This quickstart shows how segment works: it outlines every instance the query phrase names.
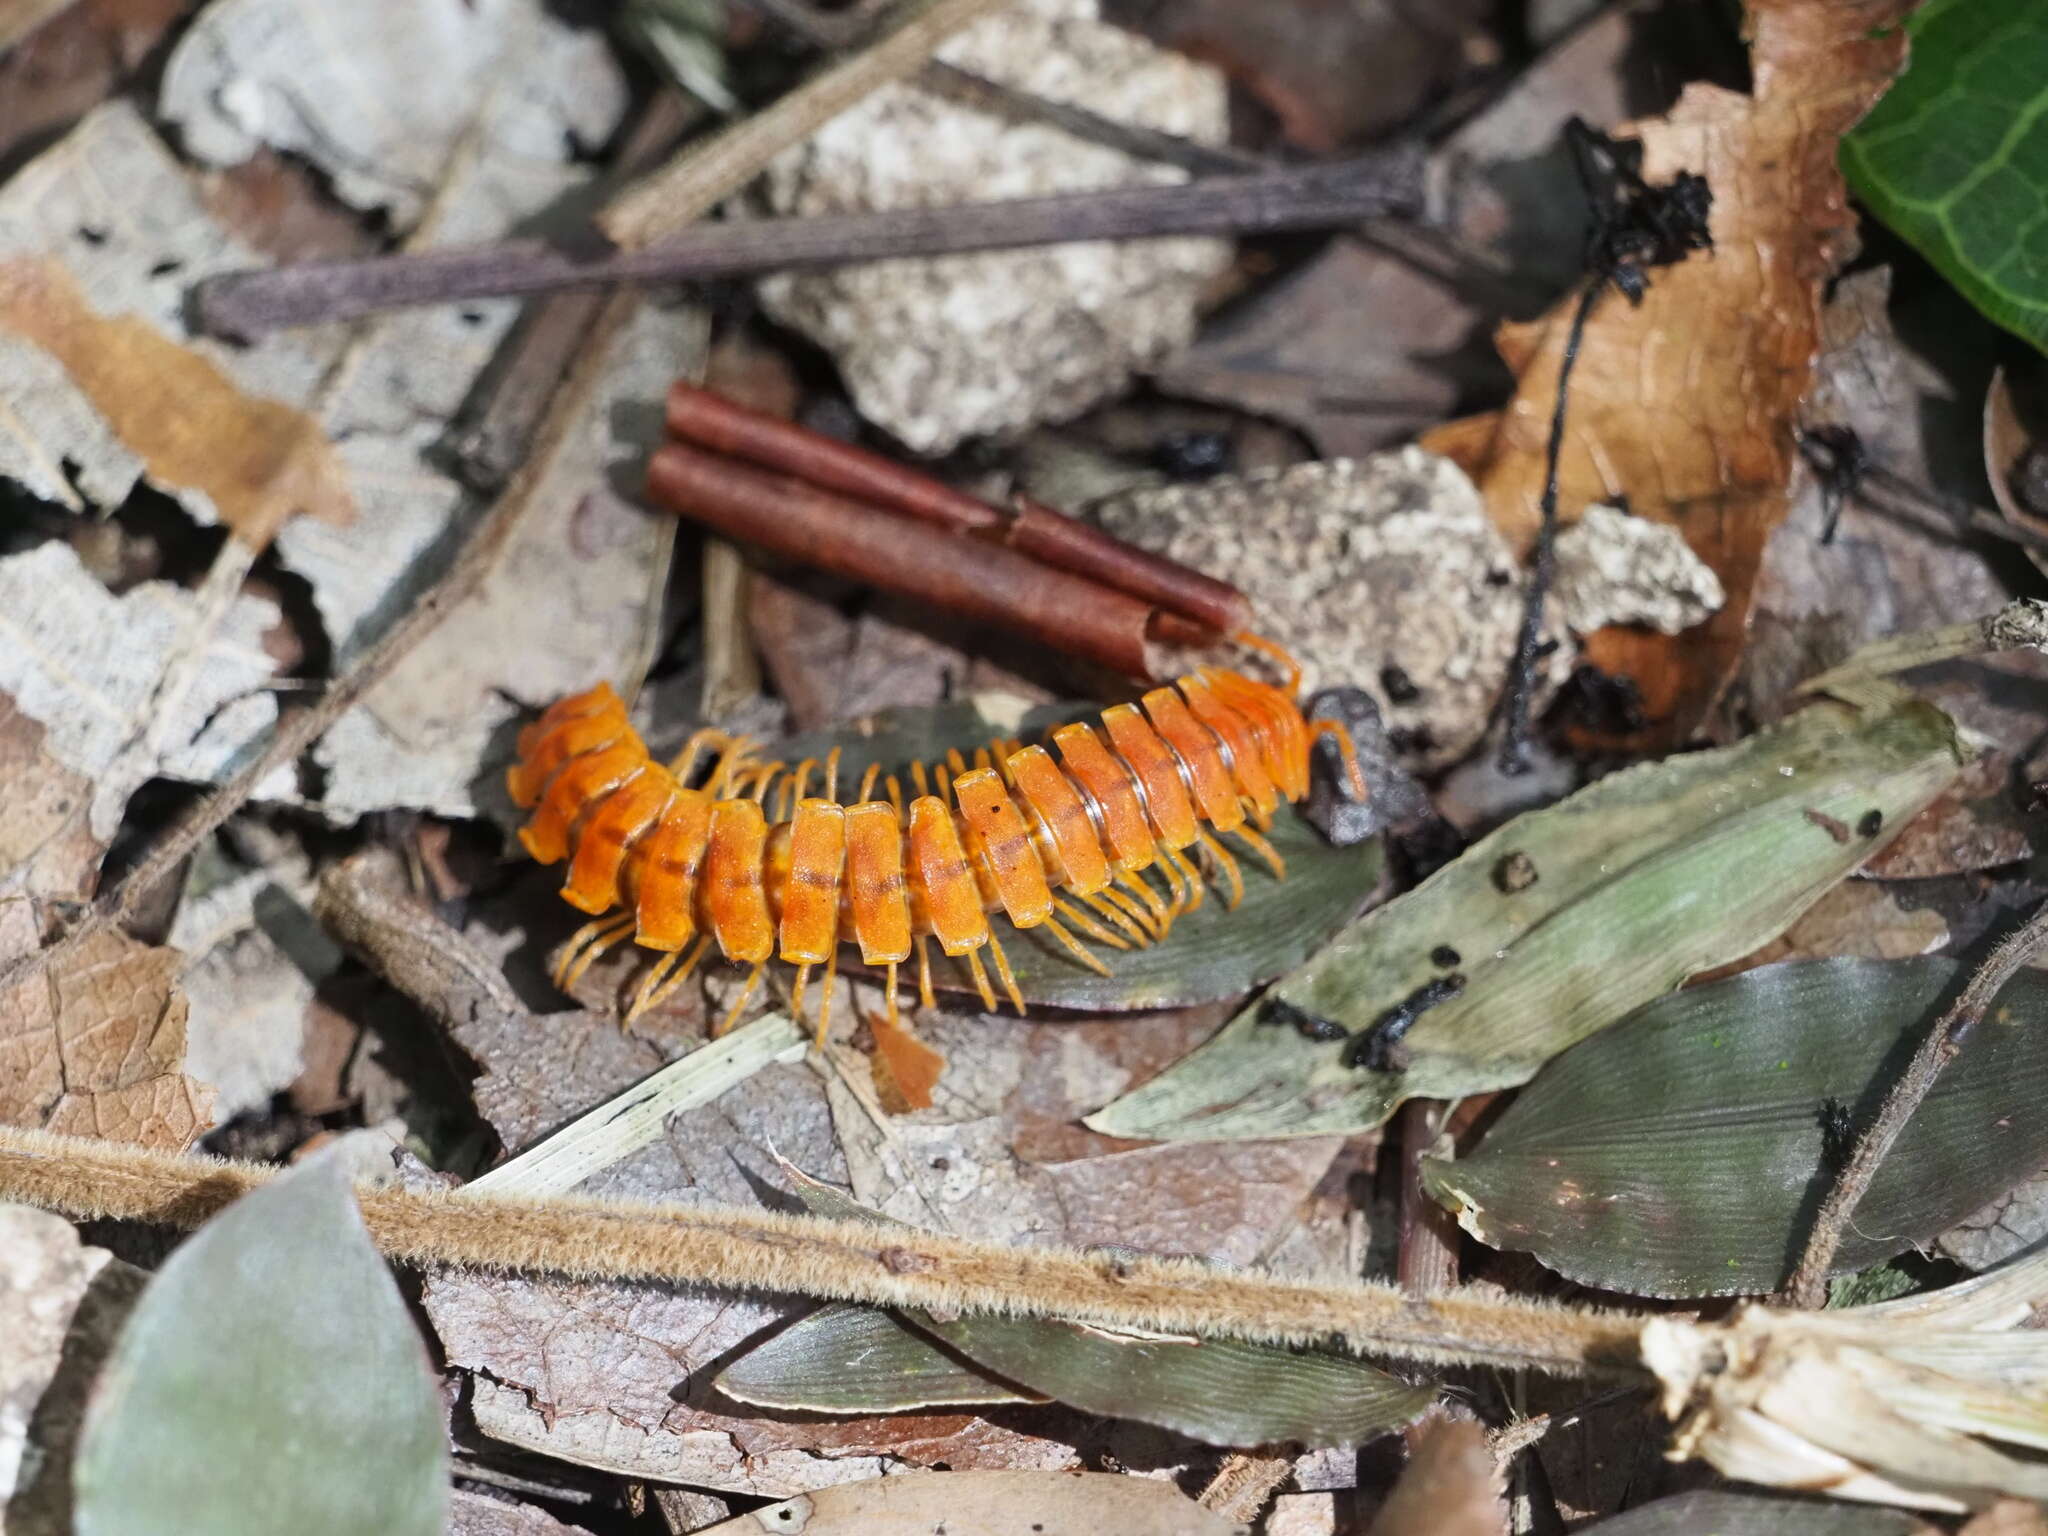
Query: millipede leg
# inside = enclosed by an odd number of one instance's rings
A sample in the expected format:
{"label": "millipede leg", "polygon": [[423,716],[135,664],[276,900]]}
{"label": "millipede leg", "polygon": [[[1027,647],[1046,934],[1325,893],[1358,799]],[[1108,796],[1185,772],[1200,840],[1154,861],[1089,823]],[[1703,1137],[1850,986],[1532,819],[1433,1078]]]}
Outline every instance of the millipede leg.
{"label": "millipede leg", "polygon": [[904,803],[900,784],[896,774],[889,774],[886,780],[886,787],[889,800],[900,818],[903,813]]}
{"label": "millipede leg", "polygon": [[1138,922],[1132,913],[1121,903],[1130,901],[1119,892],[1105,890],[1090,896],[1081,898],[1082,902],[1127,936],[1139,947],[1147,946],[1153,941],[1150,932]]}
{"label": "millipede leg", "polygon": [[1192,911],[1200,908],[1205,896],[1204,882],[1200,872],[1189,860],[1183,850],[1167,850],[1166,858],[1171,867],[1179,870],[1185,880],[1188,891],[1187,910]]}
{"label": "millipede leg", "polygon": [[945,758],[946,767],[950,769],[953,776],[957,778],[969,771],[967,763],[957,746],[947,749]]}
{"label": "millipede leg", "polygon": [[804,997],[810,971],[813,967],[808,963],[797,966],[792,984],[790,1011],[792,1018],[800,1021]]}
{"label": "millipede leg", "polygon": [[1328,737],[1336,743],[1340,757],[1358,802],[1367,802],[1370,797],[1370,790],[1359,763],[1355,743],[1347,727],[1334,720],[1318,720],[1312,724],[1312,740]]}
{"label": "millipede leg", "polygon": [[919,933],[915,940],[918,963],[918,985],[921,1005],[928,1010],[936,1005],[932,981],[927,936]]}
{"label": "millipede leg", "polygon": [[1273,812],[1271,808],[1263,807],[1257,802],[1247,797],[1242,802],[1248,817],[1255,825],[1259,831],[1269,830],[1273,822]]}
{"label": "millipede leg", "polygon": [[697,731],[687,740],[681,752],[667,765],[670,773],[680,781],[687,781],[703,749],[708,746],[724,747],[731,739],[726,733],[707,727]]}
{"label": "millipede leg", "polygon": [[921,797],[930,793],[928,778],[926,767],[922,760],[913,760],[909,769],[916,794]]}
{"label": "millipede leg", "polygon": [[1264,861],[1276,879],[1284,880],[1286,876],[1286,865],[1283,857],[1263,836],[1249,828],[1242,826],[1234,830],[1233,835],[1237,837]]}
{"label": "millipede leg", "polygon": [[1242,901],[1244,889],[1242,874],[1234,857],[1205,829],[1199,833],[1200,845],[1206,850],[1222,871],[1231,889],[1226,906],[1234,911]]}
{"label": "millipede leg", "polygon": [[1166,906],[1154,889],[1136,871],[1124,870],[1119,872],[1117,883],[1136,895],[1153,919],[1157,930],[1156,937],[1163,939],[1170,924],[1170,916]]}
{"label": "millipede leg", "polygon": [[1276,642],[1247,631],[1241,631],[1232,637],[1238,642],[1267,655],[1283,667],[1286,675],[1285,691],[1292,697],[1299,694],[1302,677],[1302,668],[1296,659],[1283,647]]}
{"label": "millipede leg", "polygon": [[714,1038],[721,1037],[731,1029],[751,999],[761,979],[766,962],[760,962],[755,965],[739,998],[713,1033]]}
{"label": "millipede leg", "polygon": [[970,950],[965,952],[971,975],[983,1001],[985,1009],[993,1014],[998,1005],[987,975],[980,961],[978,950]]}
{"label": "millipede leg", "polygon": [[864,772],[856,796],[856,801],[865,802],[869,800],[871,791],[879,775],[880,769],[879,762],[870,763]]}
{"label": "millipede leg", "polygon": [[825,764],[825,783],[824,798],[836,803],[839,766],[843,749],[841,745],[835,744],[828,754]]}
{"label": "millipede leg", "polygon": [[900,1026],[899,1004],[897,992],[898,978],[898,962],[886,962],[885,998],[887,1021],[890,1028],[895,1029]]}
{"label": "millipede leg", "polygon": [[1142,942],[1147,945],[1158,942],[1164,935],[1164,928],[1154,918],[1146,906],[1124,891],[1111,886],[1099,894],[1099,900],[1112,905],[1117,911],[1126,915],[1143,936]]}
{"label": "millipede leg", "polygon": [[667,953],[637,988],[626,1018],[627,1023],[663,1004],[692,975],[711,943],[710,934],[701,936],[686,954],[681,950]]}
{"label": "millipede leg", "polygon": [[1088,937],[1120,950],[1127,950],[1131,947],[1124,938],[1108,929],[1065,899],[1056,899],[1055,910],[1074,924]]}
{"label": "millipede leg", "polygon": [[1183,888],[1180,873],[1170,853],[1159,859],[1158,866],[1168,886],[1168,897],[1166,909],[1166,919],[1169,923],[1192,905],[1186,892]]}
{"label": "millipede leg", "polygon": [[992,931],[989,936],[988,945],[997,973],[1006,993],[1020,1017],[1026,1016],[1026,1010],[1006,955],[997,937]]}
{"label": "millipede leg", "polygon": [[575,986],[595,960],[614,946],[635,924],[631,913],[601,917],[579,929],[565,947],[553,978],[558,990],[567,993]]}
{"label": "millipede leg", "polygon": [[828,1034],[834,999],[838,947],[836,943],[828,960],[815,1037],[816,1047],[822,1051]]}
{"label": "millipede leg", "polygon": [[1041,926],[1048,930],[1086,967],[1105,977],[1112,975],[1109,967],[1073,935],[1066,930],[1057,919],[1048,918]]}

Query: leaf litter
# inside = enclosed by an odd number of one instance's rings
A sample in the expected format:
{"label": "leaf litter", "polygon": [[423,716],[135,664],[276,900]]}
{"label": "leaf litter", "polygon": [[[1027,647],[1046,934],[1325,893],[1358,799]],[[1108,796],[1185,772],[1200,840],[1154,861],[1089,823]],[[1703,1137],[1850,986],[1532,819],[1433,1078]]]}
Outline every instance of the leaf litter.
{"label": "leaf litter", "polygon": [[[738,303],[610,305],[569,427],[539,441],[525,508],[480,585],[296,765],[286,764],[164,890],[0,997],[10,1121],[180,1149],[229,1115],[215,1146],[279,1157],[336,1133],[371,1172],[429,1189],[509,1155],[484,1186],[774,1210],[786,1157],[926,1235],[1192,1256],[1212,1278],[1409,1273],[1424,1188],[1459,1193],[1477,1237],[1448,1266],[1526,1295],[1559,1285],[1509,1248],[1635,1296],[1758,1292],[1777,1284],[1844,1142],[1954,960],[2030,891],[2038,660],[1968,656],[1792,713],[1791,687],[1873,639],[1997,612],[2025,567],[1969,537],[1980,384],[1923,341],[1927,274],[1856,270],[1821,298],[1849,243],[1833,148],[1897,65],[1896,6],[1754,5],[1754,89],[1690,85],[1670,113],[1638,122],[1647,177],[1706,172],[1720,249],[1595,312],[1567,423],[1562,576],[1544,668],[1564,688],[1543,773],[1519,785],[1425,781],[1403,813],[1332,819],[1367,841],[1337,848],[1291,816],[1274,832],[1293,878],[1210,903],[1103,981],[1003,928],[1034,1017],[981,1017],[954,992],[888,1031],[871,978],[837,981],[834,1034],[808,1059],[774,1060],[806,1030],[772,1015],[705,1046],[737,983],[725,969],[621,1030],[631,955],[611,955],[559,999],[536,964],[575,921],[536,872],[500,857],[498,770],[522,715],[601,676],[646,680],[636,718],[679,745],[713,694],[729,725],[779,719],[878,758],[979,739],[1102,679],[900,602],[730,560],[681,630],[663,610],[669,551],[696,547],[637,501],[664,387],[737,343],[775,361],[786,414],[927,449],[967,443],[941,470],[997,504],[1050,463],[1089,460],[1099,519],[1234,578],[1327,682],[1361,688],[1360,741],[1435,775],[1493,742],[1564,312],[1502,332],[1512,382],[1468,345],[1476,324],[1533,310],[1571,276],[1575,204],[1553,176],[1563,104],[1611,124],[1668,88],[1669,19],[1604,13],[1486,83],[1493,30],[1466,17],[1437,153],[1453,236],[1370,231],[1324,243],[1152,242],[770,277],[768,305],[840,347],[841,385]],[[458,246],[580,221],[606,184],[591,167],[645,88],[602,37],[510,0],[399,24],[373,6],[322,32],[292,0],[214,0],[177,34],[152,95],[86,96],[0,190],[0,471],[30,513],[0,548],[19,643],[0,647],[0,966],[57,936],[193,793],[232,774],[291,705],[373,653],[488,511],[461,430],[544,329],[599,310],[492,298],[219,345],[187,330],[189,284],[264,257]],[[799,1295],[439,1267],[418,1282],[466,1453],[451,1529],[612,1533],[633,1518],[693,1531],[751,1498],[823,1530],[909,1517],[1185,1530],[1267,1512],[1266,1531],[1338,1530],[1338,1507],[1385,1502],[1376,1529],[1501,1529],[1493,1453],[1470,1424],[1418,1428],[1406,1478],[1381,1454],[1220,1453],[1194,1440],[1365,1438],[1431,1395],[1395,1380],[1383,1414],[1331,1422],[1370,1366],[1182,1335],[826,1304]],[[1171,180],[1267,149],[1276,124],[1220,114],[1217,61],[1296,138],[1352,134],[1322,59],[1186,54],[1132,41],[1081,6],[1044,5],[969,32],[947,57],[1011,83],[982,98],[920,76],[815,129],[767,181],[792,206],[982,198],[1024,173]],[[2033,1484],[1982,1435],[1943,1438],[1914,1412],[2005,1413],[1955,1344],[1941,1382],[1787,1333],[1739,1336],[1791,1371],[1783,1394],[1696,1372],[1678,1417],[1681,1449],[1768,1483],[1728,1411],[1762,1413],[1849,1496],[1972,1501]],[[1996,1019],[1928,1096],[1850,1231],[1846,1266],[1912,1242],[1991,1266],[2036,1230],[2024,1029]],[[1349,502],[1312,550],[1269,514],[1343,468],[1234,410],[1191,417],[1176,392],[1273,412],[1333,454],[1385,447],[1507,388],[1507,410],[1430,436],[1474,475],[1471,581],[1394,571]],[[1608,1412],[1555,1384],[1584,1455],[1539,1441],[1559,1511],[1605,1516],[1663,1488],[1633,1397]],[[1659,1242],[1500,1168],[1608,1156],[1633,1178],[1619,1210],[1694,1209],[1692,1250]],[[1695,1070],[1666,1061],[1685,1021],[1711,1016],[1790,1044]],[[1515,1088],[1423,1158],[1398,1101]],[[1567,1100],[1602,1060],[1645,1125],[1609,1140]],[[1185,99],[1136,105],[1087,83],[1092,57],[1142,60]],[[1794,1530],[1819,1508],[1688,1494],[1686,1514]],[[380,897],[347,913],[331,899],[340,855],[381,848]],[[957,187],[882,156],[897,141],[974,163]],[[1073,103],[1189,134],[1196,144],[1117,136]],[[0,1350],[0,1377],[32,1403],[50,1366]],[[1228,1385],[1189,1412],[1187,1360],[1224,1361]],[[1489,1423],[1532,1399],[1476,1377],[1465,1388]],[[963,361],[940,344],[990,327],[1021,346]],[[1486,837],[1463,856],[1431,793]],[[770,62],[743,26],[699,41]],[[1600,1472],[1605,1425],[1644,1452]],[[1884,1431],[1852,1446],[1819,1404]],[[1230,293],[1252,298],[1245,327],[1206,312]],[[1714,749],[1627,767],[1642,748],[1700,744]],[[53,1295],[85,1277],[56,1246]],[[1965,1472],[1927,1477],[1929,1444]]]}

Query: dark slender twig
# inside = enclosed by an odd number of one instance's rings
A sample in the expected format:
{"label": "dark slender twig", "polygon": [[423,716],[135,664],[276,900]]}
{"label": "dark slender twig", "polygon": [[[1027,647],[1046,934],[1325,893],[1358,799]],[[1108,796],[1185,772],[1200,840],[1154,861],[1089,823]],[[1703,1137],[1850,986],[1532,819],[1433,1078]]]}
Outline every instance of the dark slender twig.
{"label": "dark slender twig", "polygon": [[1371,217],[1412,212],[1420,205],[1421,155],[1416,146],[1403,146],[1345,161],[1245,175],[1219,176],[1180,185],[1146,185],[946,207],[695,225],[647,249],[592,256],[538,240],[442,249],[364,261],[307,264],[216,276],[195,289],[195,311],[205,332],[251,341],[275,329],[335,321],[394,308],[488,297],[518,296],[631,282],[663,285],[715,277],[1068,242],[1339,227]]}
{"label": "dark slender twig", "polygon": [[1588,319],[1606,287],[1603,281],[1594,281],[1583,290],[1573,318],[1560,365],[1547,449],[1546,472],[1540,507],[1541,519],[1533,556],[1533,564],[1504,705],[1504,721],[1499,766],[1504,773],[1518,775],[1529,771],[1528,738],[1543,608],[1554,573],[1559,497],[1559,466],[1567,416],[1570,378],[1578,357]]}
{"label": "dark slender twig", "polygon": [[2044,903],[1987,955],[1952,1005],[1935,1022],[1909,1064],[1890,1089],[1873,1119],[1858,1137],[1816,1218],[1798,1263],[1785,1287],[1785,1298],[1793,1307],[1818,1307],[1825,1300],[1827,1280],[1847,1227],[1879,1168],[1918,1107],[2004,987],[2048,941],[2048,901]]}

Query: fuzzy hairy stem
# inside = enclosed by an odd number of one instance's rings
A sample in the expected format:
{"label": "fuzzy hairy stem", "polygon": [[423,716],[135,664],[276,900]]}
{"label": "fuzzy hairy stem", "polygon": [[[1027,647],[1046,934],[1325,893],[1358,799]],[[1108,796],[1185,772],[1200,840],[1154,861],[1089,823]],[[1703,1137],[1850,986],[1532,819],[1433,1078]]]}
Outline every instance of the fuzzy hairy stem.
{"label": "fuzzy hairy stem", "polygon": [[[1484,1364],[1559,1372],[1643,1374],[1636,1346],[1643,1318],[1457,1290],[1422,1299],[1385,1285],[1303,1283],[1215,1269],[1185,1259],[1137,1258],[1056,1248],[1019,1248],[916,1231],[752,1209],[676,1206],[580,1199],[529,1200],[444,1191],[362,1188],[357,1198],[379,1250],[398,1261],[593,1278],[683,1283],[892,1306],[1072,1319],[1117,1328],[1194,1333],[1282,1345],[1317,1345],[1425,1364]],[[22,1130],[0,1129],[0,1200],[17,1200],[78,1219],[118,1218],[189,1229],[279,1172],[275,1169]]]}

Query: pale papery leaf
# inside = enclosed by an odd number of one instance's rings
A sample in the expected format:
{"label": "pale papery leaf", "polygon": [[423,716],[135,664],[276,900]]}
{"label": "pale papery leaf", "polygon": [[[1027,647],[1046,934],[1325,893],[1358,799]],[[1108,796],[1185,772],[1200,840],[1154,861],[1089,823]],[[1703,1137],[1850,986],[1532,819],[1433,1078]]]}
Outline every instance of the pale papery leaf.
{"label": "pale papery leaf", "polygon": [[813,1536],[899,1536],[945,1528],[981,1536],[1081,1536],[1111,1530],[1122,1536],[1245,1536],[1246,1529],[1200,1507],[1167,1481],[1105,1473],[957,1472],[919,1476],[898,1476],[852,1483],[786,1501],[708,1528],[702,1536],[748,1536],[786,1528]]}

